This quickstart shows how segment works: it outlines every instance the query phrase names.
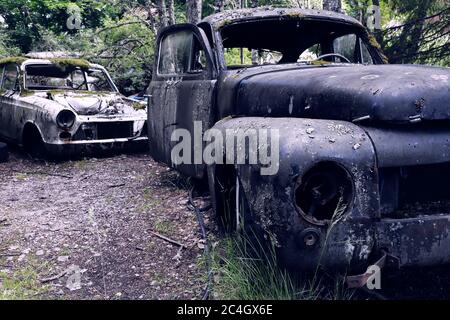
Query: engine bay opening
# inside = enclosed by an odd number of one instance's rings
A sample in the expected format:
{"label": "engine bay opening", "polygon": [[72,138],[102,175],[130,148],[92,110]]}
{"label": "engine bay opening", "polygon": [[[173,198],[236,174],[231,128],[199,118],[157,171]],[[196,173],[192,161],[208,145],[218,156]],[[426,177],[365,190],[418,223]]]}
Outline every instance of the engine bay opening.
{"label": "engine bay opening", "polygon": [[353,197],[353,183],[350,175],[343,167],[338,164],[331,162],[323,162],[316,165],[311,169],[300,179],[295,192],[295,203],[303,217],[313,223],[324,224],[333,219],[334,216],[345,212],[350,205]]}

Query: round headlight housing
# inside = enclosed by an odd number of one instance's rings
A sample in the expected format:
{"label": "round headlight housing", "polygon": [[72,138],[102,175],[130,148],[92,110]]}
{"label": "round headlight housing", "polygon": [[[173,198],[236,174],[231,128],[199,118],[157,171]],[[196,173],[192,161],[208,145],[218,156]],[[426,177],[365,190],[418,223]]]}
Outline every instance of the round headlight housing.
{"label": "round headlight housing", "polygon": [[347,211],[351,205],[354,195],[354,185],[350,174],[341,166],[336,163],[330,162],[322,162],[311,168],[298,182],[295,193],[295,203],[301,215],[308,221],[314,224],[323,225],[337,218]]}
{"label": "round headlight housing", "polygon": [[57,125],[62,129],[69,129],[74,125],[76,118],[76,116],[72,111],[68,110],[62,110],[57,116],[56,121]]}

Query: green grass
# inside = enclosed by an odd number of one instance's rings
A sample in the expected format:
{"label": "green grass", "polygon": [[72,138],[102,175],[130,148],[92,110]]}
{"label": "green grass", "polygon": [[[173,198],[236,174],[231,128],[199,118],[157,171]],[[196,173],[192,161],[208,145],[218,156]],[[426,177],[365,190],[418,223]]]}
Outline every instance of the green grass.
{"label": "green grass", "polygon": [[154,224],[154,231],[155,231],[162,234],[168,234],[172,232],[173,230],[173,226],[170,221],[162,220],[157,220]]}
{"label": "green grass", "polygon": [[253,245],[241,235],[222,240],[211,252],[212,270],[214,274],[213,292],[216,299],[236,300],[316,300],[320,299],[331,300],[350,300],[354,292],[346,289],[342,277],[325,277],[319,273],[315,273],[314,276],[299,273],[293,274],[279,266],[274,250],[263,251],[259,256],[248,252],[255,252]]}
{"label": "green grass", "polygon": [[213,270],[216,275],[214,286],[214,292],[217,298],[221,299],[258,300],[265,300],[269,299],[282,300],[296,299],[298,292],[289,274],[282,270],[275,264],[260,257],[250,257],[248,253],[245,241],[237,237],[225,240],[213,251]]}
{"label": "green grass", "polygon": [[27,266],[11,273],[0,273],[0,300],[20,300],[37,299],[40,294],[46,292],[47,288],[40,283],[39,278],[39,266],[37,266],[31,262]]}

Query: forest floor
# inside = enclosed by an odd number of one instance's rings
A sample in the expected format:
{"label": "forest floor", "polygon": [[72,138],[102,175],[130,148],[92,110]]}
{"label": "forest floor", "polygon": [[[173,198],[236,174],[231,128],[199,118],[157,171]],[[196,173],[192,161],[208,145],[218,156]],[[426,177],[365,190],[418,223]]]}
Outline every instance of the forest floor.
{"label": "forest floor", "polygon": [[[204,267],[202,263],[202,245],[195,216],[187,207],[188,199],[187,187],[176,173],[156,163],[146,154],[119,155],[114,157],[52,163],[31,160],[28,156],[17,150],[12,150],[9,162],[0,164],[0,299],[201,299],[206,280]],[[184,249],[160,238],[152,232],[164,235],[184,245]]]}
{"label": "forest floor", "polygon": [[[207,280],[203,252],[204,244],[201,239],[195,214],[188,209],[188,183],[175,172],[162,165],[156,163],[145,153],[119,155],[106,158],[90,158],[78,161],[46,162],[32,160],[18,149],[11,151],[9,162],[0,164],[0,300],[5,299],[200,299],[203,295]],[[450,275],[446,266],[426,269],[383,273],[382,290],[373,295],[362,295],[362,299],[449,299]],[[183,245],[184,249],[159,237],[155,233],[165,236]],[[214,230],[207,213],[205,221],[209,231]],[[360,294],[353,297],[359,300]]]}

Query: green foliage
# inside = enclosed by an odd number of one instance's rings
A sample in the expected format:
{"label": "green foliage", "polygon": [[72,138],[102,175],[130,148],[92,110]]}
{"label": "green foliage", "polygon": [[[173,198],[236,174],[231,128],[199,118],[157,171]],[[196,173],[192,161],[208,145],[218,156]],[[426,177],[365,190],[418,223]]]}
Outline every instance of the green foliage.
{"label": "green foliage", "polygon": [[225,59],[226,65],[230,66],[235,65],[251,65],[252,63],[251,51],[246,48],[243,49],[243,61],[241,61],[241,50],[238,48],[230,48],[225,50]]}
{"label": "green foliage", "polygon": [[[442,0],[380,0],[382,31],[377,33],[376,36],[388,58],[391,63],[412,63],[433,64],[445,66],[449,65],[449,59],[448,51],[450,48],[450,37],[447,31],[450,27],[449,10],[444,11],[448,6],[448,1]],[[344,0],[344,8],[347,13],[361,21],[364,25],[367,21],[367,9],[375,2],[372,0]],[[441,12],[441,14],[433,18],[427,18]]]}
{"label": "green foliage", "polygon": [[132,16],[127,15],[119,20],[109,20],[105,22],[104,28],[96,32],[97,42],[94,51],[86,56],[91,60],[106,66],[111,73],[116,83],[125,93],[130,93],[142,90],[149,84],[151,77],[151,72],[153,65],[155,35],[151,29],[140,21]]}
{"label": "green foliage", "polygon": [[117,17],[120,12],[120,6],[117,6],[118,1],[96,0],[80,0],[76,1],[58,0],[0,0],[0,14],[3,18],[7,26],[9,35],[14,46],[18,47],[24,52],[28,52],[32,47],[35,42],[39,42],[41,38],[40,30],[43,29],[57,33],[66,32],[76,33],[78,30],[69,30],[67,27],[67,21],[70,16],[68,9],[74,6],[78,7],[81,15],[83,28],[95,28],[101,26],[103,21],[107,17]]}
{"label": "green foliage", "polygon": [[[153,65],[155,35],[159,19],[154,10],[155,4],[145,0],[132,0],[125,2],[118,0],[0,0],[0,57],[19,56],[32,51],[64,51],[105,66],[111,74],[122,93],[131,94],[144,90],[150,81]],[[433,34],[433,29],[427,24],[418,23],[377,38],[386,52],[393,62],[416,62],[449,65],[448,47],[449,37],[440,37],[433,42],[421,40],[424,34]],[[449,5],[446,0],[380,0],[383,27],[411,22],[420,17],[438,12]],[[343,0],[343,6],[346,12],[365,23],[367,16],[367,9],[373,0]],[[305,4],[306,0],[264,0],[254,1],[248,0],[246,6],[294,7]],[[174,3],[176,23],[186,22],[186,0],[176,0]],[[233,49],[226,53],[227,62],[232,65],[241,64],[240,49]],[[75,9],[81,19],[81,28],[70,30],[67,25],[68,19]],[[217,0],[203,0],[203,16],[215,13]],[[224,1],[225,9],[237,9],[241,4],[237,0]],[[321,0],[308,0],[308,6],[321,9]],[[251,54],[247,49],[244,53],[244,64],[251,64]],[[418,56],[417,52],[423,51],[427,54]],[[440,47],[439,52],[434,49]]]}
{"label": "green foliage", "polygon": [[101,28],[90,29],[84,28],[73,34],[68,32],[57,33],[53,31],[39,28],[40,39],[33,44],[31,51],[37,52],[44,51],[60,51],[74,54],[92,63],[97,63],[106,67],[121,92],[127,95],[144,90],[150,82],[153,63],[155,35],[149,27],[138,18],[129,14],[125,15],[119,19],[115,20],[111,18],[105,19]]}

